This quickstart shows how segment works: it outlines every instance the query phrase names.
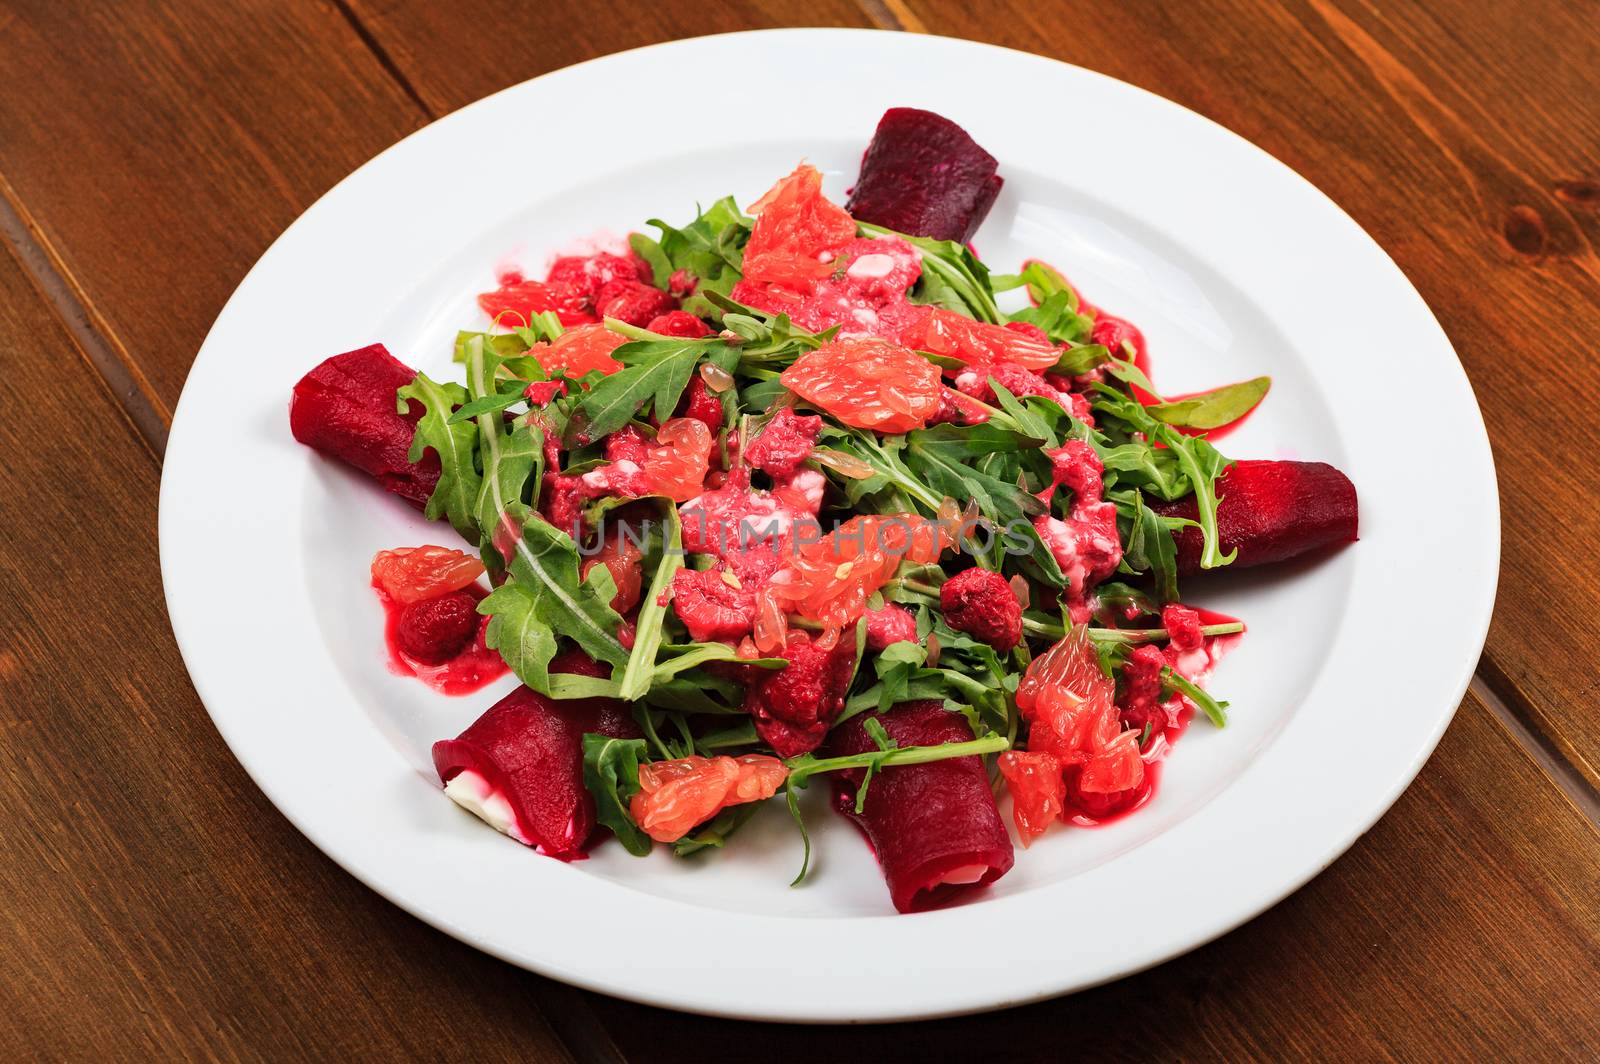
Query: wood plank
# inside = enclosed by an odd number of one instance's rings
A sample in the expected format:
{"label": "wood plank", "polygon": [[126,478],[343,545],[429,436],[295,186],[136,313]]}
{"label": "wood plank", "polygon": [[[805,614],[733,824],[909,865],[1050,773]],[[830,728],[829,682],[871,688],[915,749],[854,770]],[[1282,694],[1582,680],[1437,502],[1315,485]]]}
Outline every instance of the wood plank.
{"label": "wood plank", "polygon": [[[1593,546],[1600,538],[1600,465],[1580,457],[1600,450],[1600,361],[1592,356],[1592,338],[1600,333],[1600,178],[1594,151],[1600,132],[1600,34],[1591,4],[1502,5],[1478,0],[1373,5],[1350,0],[1203,0],[1182,6],[1095,3],[1084,0],[1002,0],[976,7],[958,0],[904,0],[904,6],[931,31],[1035,51],[1095,69],[1167,96],[1243,134],[1309,178],[1355,217],[1399,263],[1435,311],[1467,369],[1491,432],[1502,499],[1503,561],[1497,610],[1487,646],[1488,679],[1594,788],[1600,784],[1600,627],[1591,622],[1600,579]],[[1450,461],[1448,441],[1438,441],[1430,460]],[[1425,618],[1426,588],[1414,596]]]}
{"label": "wood plank", "polygon": [[[156,554],[157,466],[107,398],[91,385],[66,383],[82,373],[71,340],[10,255],[0,248],[0,452],[8,456],[0,480],[0,580],[7,602],[0,614],[0,864],[0,1057],[7,1059],[338,1058],[459,1057],[466,1046],[482,1058],[568,1059],[531,1001],[550,985],[446,938],[362,887],[318,852],[270,806],[225,748],[189,684],[164,616]],[[230,574],[247,597],[248,570]]]}
{"label": "wood plank", "polygon": [[[984,1016],[850,1031],[850,1056],[865,1060],[925,1057],[978,1060],[1585,1059],[1600,1053],[1600,1016],[1591,995],[1600,973],[1600,834],[1567,803],[1478,701],[1470,697],[1422,775],[1384,819],[1326,872],[1268,913],[1205,948],[1143,974],[1068,998]],[[837,1028],[763,1026],[691,1016],[598,998],[596,1010],[630,1060],[641,1063],[703,1061],[710,1046],[738,1057],[738,1047],[780,1047],[785,1059],[834,1059],[843,1038]],[[1136,935],[1140,905],[1184,905],[1181,884],[1153,884],[1146,898],[1090,900],[1061,919],[1117,919]],[[775,957],[806,947],[802,938],[757,947]],[[974,958],[971,978],[982,980],[985,960]],[[1027,930],[1000,927],[995,935],[1013,939]]]}
{"label": "wood plank", "polygon": [[[591,58],[669,40],[743,30],[793,26],[871,26],[871,20],[853,0],[736,0],[713,4],[636,4],[609,8],[580,0],[543,0],[535,5],[515,0],[466,0],[450,4],[409,3],[392,0],[350,0],[350,7],[373,40],[435,115],[446,113],[507,86]],[[634,136],[666,137],[678,122],[714,119],[716,93],[723,77],[736,72],[686,72],[682,84],[662,87],[659,96],[642,87],[639,114],[596,116],[596,133],[621,151]]]}
{"label": "wood plank", "polygon": [[142,399],[168,418],[193,357],[216,315],[243,275],[277,235],[311,202],[355,167],[426,121],[334,6],[305,0],[251,0],[226,6],[137,0],[114,4],[66,4],[50,0],[20,0],[0,18],[0,186],[104,333],[141,377]]}

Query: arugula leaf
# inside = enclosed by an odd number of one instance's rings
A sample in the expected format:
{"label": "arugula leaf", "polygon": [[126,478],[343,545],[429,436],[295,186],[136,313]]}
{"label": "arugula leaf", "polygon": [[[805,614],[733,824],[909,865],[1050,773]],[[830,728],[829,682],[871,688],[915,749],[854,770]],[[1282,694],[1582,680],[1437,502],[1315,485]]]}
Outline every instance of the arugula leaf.
{"label": "arugula leaf", "polygon": [[1110,361],[1112,356],[1104,345],[1089,343],[1078,343],[1066,348],[1056,364],[1048,372],[1069,376],[1077,376],[1088,372]]}
{"label": "arugula leaf", "polygon": [[[665,602],[674,574],[683,566],[685,558],[682,543],[681,524],[677,509],[670,499],[660,499],[666,521],[666,533],[656,571],[646,592],[640,601],[634,644],[620,680],[621,698],[626,701],[638,700],[649,690],[654,679],[657,650],[662,640],[662,624],[666,609]],[[595,565],[595,571],[608,567]]]}
{"label": "arugula leaf", "polygon": [[453,361],[458,362],[465,362],[467,357],[467,344],[474,338],[479,338],[488,348],[491,354],[500,357],[510,357],[522,354],[528,350],[533,341],[529,339],[526,330],[517,330],[507,333],[493,333],[469,330],[459,330],[453,343]]}
{"label": "arugula leaf", "polygon": [[997,292],[1011,290],[1026,285],[1030,300],[1034,305],[1038,305],[1059,294],[1067,297],[1071,311],[1079,310],[1078,297],[1076,291],[1058,270],[1040,260],[1028,260],[1019,275],[997,275],[992,278],[992,289]]}
{"label": "arugula leaf", "polygon": [[1008,316],[1011,321],[1030,323],[1042,329],[1053,342],[1080,344],[1091,336],[1094,323],[1092,318],[1077,313],[1068,292],[1055,292],[1034,306],[1025,308]]}
{"label": "arugula leaf", "polygon": [[982,322],[999,323],[1001,319],[990,284],[988,267],[964,245],[955,242],[908,235],[864,222],[857,222],[861,235],[872,237],[890,236],[899,238],[922,251],[922,276],[913,292],[913,302],[934,303]]}
{"label": "arugula leaf", "polygon": [[1162,603],[1178,601],[1176,550],[1175,540],[1164,518],[1144,504],[1142,493],[1135,489],[1132,493],[1134,510],[1129,532],[1124,538],[1126,543],[1123,560],[1131,572],[1151,574],[1154,578],[1157,596]]}
{"label": "arugula leaf", "polygon": [[[748,659],[740,657],[736,647],[723,643],[689,643],[685,644],[665,644],[660,647],[654,671],[655,679],[659,681],[710,662],[723,661],[776,670],[787,666],[787,658],[766,658]],[[668,655],[667,660],[661,661],[659,655]]]}
{"label": "arugula leaf", "polygon": [[455,410],[448,420],[450,425],[474,419],[481,414],[498,412],[525,401],[525,390],[529,383],[526,379],[499,379],[496,384],[498,390],[494,393],[476,397]]}
{"label": "arugula leaf", "polygon": [[708,297],[714,294],[725,296],[742,277],[743,249],[749,237],[752,220],[744,216],[731,196],[722,198],[698,213],[694,221],[679,229],[656,218],[647,222],[661,233],[658,241],[637,233],[630,236],[630,246],[651,265],[655,286],[666,289],[673,273],[682,269],[697,279],[694,292],[683,301],[683,309],[698,316],[720,320],[720,310]]}
{"label": "arugula leaf", "polygon": [[651,851],[652,841],[637,825],[628,811],[631,799],[639,790],[638,775],[640,762],[645,758],[646,745],[643,739],[620,739],[587,732],[582,738],[584,787],[594,799],[597,821],[611,829],[625,849],[635,856],[645,856]]}
{"label": "arugula leaf", "polygon": [[661,339],[652,341],[634,341],[618,347],[612,356],[625,367],[602,378],[584,393],[569,422],[568,436],[580,433],[587,439],[598,440],[622,428],[650,401],[660,420],[671,416],[701,357],[722,344],[720,340]]}
{"label": "arugula leaf", "polygon": [[709,822],[702,825],[692,833],[685,836],[673,844],[674,856],[685,857],[709,848],[722,848],[733,833],[764,807],[763,801],[741,803],[725,809]]}
{"label": "arugula leaf", "polygon": [[1271,377],[1261,376],[1183,398],[1145,406],[1146,413],[1157,420],[1173,426],[1198,430],[1213,430],[1232,423],[1248,414],[1265,396],[1270,389]]}
{"label": "arugula leaf", "polygon": [[498,652],[521,681],[541,693],[548,693],[549,681],[547,667],[556,650],[556,633],[571,637],[593,658],[624,669],[629,655],[616,636],[622,620],[605,599],[579,579],[579,554],[569,535],[554,528],[539,515],[526,515],[526,508],[517,503],[503,511],[514,528],[521,510],[520,532],[502,553],[507,554],[510,579],[480,602],[478,611],[492,616],[486,633],[487,645]]}
{"label": "arugula leaf", "polygon": [[1043,417],[1035,411],[1031,410],[993,376],[988,376],[988,382],[995,393],[997,402],[1016,424],[1023,433],[1030,437],[1042,441],[1048,448],[1060,445],[1055,433]]}
{"label": "arugula leaf", "polygon": [[1213,724],[1219,727],[1227,726],[1226,710],[1229,702],[1219,701],[1180,673],[1166,665],[1161,672],[1164,692],[1176,691],[1181,694],[1204,712]]}
{"label": "arugula leaf", "polygon": [[409,400],[417,400],[426,411],[417,423],[408,455],[408,461],[419,462],[427,448],[434,450],[440,458],[441,475],[425,507],[425,516],[432,521],[445,516],[462,537],[476,544],[480,531],[474,517],[474,504],[481,480],[475,461],[478,430],[473,424],[451,424],[450,417],[453,408],[469,401],[468,393],[460,384],[435,382],[420,372],[411,383],[397,390],[397,411],[406,413]]}

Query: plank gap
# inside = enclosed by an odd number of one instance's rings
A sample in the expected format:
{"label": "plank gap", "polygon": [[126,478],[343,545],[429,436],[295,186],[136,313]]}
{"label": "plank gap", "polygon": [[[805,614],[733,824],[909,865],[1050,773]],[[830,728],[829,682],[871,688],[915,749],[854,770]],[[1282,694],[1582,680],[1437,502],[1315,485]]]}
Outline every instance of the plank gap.
{"label": "plank gap", "polygon": [[388,51],[368,28],[346,0],[333,0],[333,5],[340,13],[354,32],[400,89],[417,107],[430,122],[440,116],[425,100]]}
{"label": "plank gap", "polygon": [[78,287],[70,279],[60,257],[53,253],[38,226],[32,222],[9,182],[0,174],[0,239],[11,249],[36,288],[69,333],[84,358],[109,388],[115,407],[123,414],[144,446],[159,465],[164,456],[172,414],[161,401],[121,345],[115,342],[102,320],[90,310]]}
{"label": "plank gap", "polygon": [[[1591,824],[1600,830],[1600,794],[1585,776],[1577,770],[1544,731],[1534,723],[1521,707],[1521,701],[1504,678],[1485,656],[1469,685],[1469,690],[1478,697],[1514,739]],[[1505,698],[1501,695],[1497,678],[1509,693]]]}

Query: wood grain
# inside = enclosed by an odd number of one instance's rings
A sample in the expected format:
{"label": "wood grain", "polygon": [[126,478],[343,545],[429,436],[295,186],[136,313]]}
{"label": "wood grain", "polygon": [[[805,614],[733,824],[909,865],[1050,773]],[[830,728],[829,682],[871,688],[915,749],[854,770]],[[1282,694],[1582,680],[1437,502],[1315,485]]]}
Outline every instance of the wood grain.
{"label": "wood grain", "polygon": [[110,4],[71,4],[48,0],[15,0],[0,17],[0,192],[7,192],[99,329],[135,368],[144,386],[141,398],[167,419],[204,334],[245,272],[293,218],[349,171],[426,121],[334,8],[310,1],[246,0],[228,5],[140,0]]}
{"label": "wood grain", "polygon": [[[847,1042],[854,1059],[1075,1060],[1359,1060],[1582,1059],[1600,1051],[1600,1015],[1590,990],[1600,973],[1600,835],[1562,799],[1480,704],[1469,698],[1421,777],[1373,831],[1311,884],[1247,926],[1177,961],[1096,990],[1018,1010],[948,1021],[855,1029]],[[771,1027],[687,1016],[608,1000],[596,1008],[632,1062],[702,1062],[706,1046],[778,1045],[787,1059],[830,1059],[843,1043],[836,1028]],[[1182,884],[1156,883],[1144,897],[1089,899],[1060,920],[1119,920],[1136,936],[1142,907],[1184,905]],[[799,939],[766,946],[777,955],[806,945]],[[995,928],[1000,938],[1026,939],[1027,928]],[[971,979],[983,980],[986,958],[972,958]]]}
{"label": "wood grain", "polygon": [[[71,340],[8,253],[0,249],[0,452],[6,455],[0,520],[0,790],[0,927],[0,1059],[458,1058],[469,1046],[476,1057],[560,1061],[568,1057],[531,1002],[551,985],[436,933],[364,888],[319,853],[277,813],[241,770],[208,720],[184,672],[164,612],[156,555],[157,465],[106,397],[82,382]],[[248,566],[231,575],[236,594],[218,597],[217,620],[248,606]]]}
{"label": "wood grain", "polygon": [[[1467,369],[1491,432],[1502,500],[1503,560],[1486,677],[1534,731],[1545,734],[1591,789],[1600,784],[1600,643],[1592,605],[1600,590],[1594,544],[1600,540],[1600,465],[1582,458],[1600,448],[1600,363],[1590,350],[1600,330],[1600,20],[1592,3],[1498,4],[1470,0],[1373,4],[1349,0],[1207,0],[1181,5],[1002,0],[977,7],[955,0],[903,0],[928,31],[1035,51],[1097,70],[1165,95],[1241,133],[1299,171],[1351,213],[1399,263],[1436,313]],[[1436,441],[1438,461],[1449,461],[1448,441]]]}
{"label": "wood grain", "polygon": [[[868,16],[851,0],[733,0],[711,4],[638,3],[601,8],[585,0],[543,0],[535,5],[516,0],[465,0],[447,5],[376,0],[349,0],[350,9],[434,115],[446,113],[509,85],[591,58],[664,41],[733,31],[791,26],[870,26]],[[686,71],[680,84],[660,86],[657,94],[642,86],[637,113],[594,116],[596,136],[612,149],[624,153],[630,141],[668,138],[678,123],[715,121],[717,92],[734,90],[744,72],[732,70]]]}

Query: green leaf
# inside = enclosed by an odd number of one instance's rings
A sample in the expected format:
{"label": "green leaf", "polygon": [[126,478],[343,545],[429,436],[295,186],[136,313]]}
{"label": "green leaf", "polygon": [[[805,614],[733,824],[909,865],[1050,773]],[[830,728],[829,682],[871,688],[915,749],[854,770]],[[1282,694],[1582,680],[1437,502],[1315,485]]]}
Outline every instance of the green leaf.
{"label": "green leaf", "polygon": [[1161,676],[1165,693],[1175,691],[1181,694],[1204,712],[1213,724],[1219,727],[1227,726],[1226,710],[1229,702],[1219,701],[1180,673],[1168,666],[1162,669]]}
{"label": "green leaf", "polygon": [[671,416],[701,357],[724,344],[719,340],[662,339],[651,341],[634,341],[618,347],[612,356],[625,367],[605,377],[586,391],[571,418],[568,434],[581,433],[588,439],[598,440],[620,429],[636,416],[646,403],[651,403],[660,421]]}
{"label": "green leaf", "polygon": [[988,382],[995,393],[997,402],[1025,435],[1043,442],[1046,446],[1055,447],[1059,444],[1055,433],[1043,417],[1035,411],[1031,410],[1020,401],[994,377],[990,375]]}
{"label": "green leaf", "polygon": [[782,658],[766,658],[748,659],[740,657],[736,647],[723,643],[688,643],[684,644],[662,645],[659,650],[653,676],[657,681],[666,679],[710,662],[722,661],[770,669],[786,668],[787,660]]}
{"label": "green leaf", "polygon": [[861,235],[872,237],[891,236],[904,240],[922,251],[922,276],[913,292],[914,299],[926,303],[934,303],[982,322],[999,323],[1001,319],[990,284],[988,268],[963,244],[904,234],[864,222],[857,222]]}
{"label": "green leaf", "polygon": [[1077,376],[1088,372],[1110,361],[1112,357],[1106,347],[1099,344],[1076,344],[1065,349],[1056,364],[1049,372],[1069,376]]}
{"label": "green leaf", "polygon": [[587,732],[582,739],[584,786],[594,799],[597,821],[611,829],[625,849],[634,856],[645,856],[651,851],[652,841],[636,824],[628,811],[631,799],[639,790],[638,775],[640,762],[645,758],[646,745],[643,739],[621,739]]}
{"label": "green leaf", "polygon": [[1235,422],[1250,412],[1265,396],[1270,389],[1271,378],[1265,375],[1180,399],[1145,406],[1150,416],[1161,422],[1177,427],[1199,430],[1213,430]]}
{"label": "green leaf", "polygon": [[[635,641],[620,681],[621,698],[626,701],[638,700],[648,691],[654,681],[657,650],[662,641],[662,625],[666,609],[665,602],[674,575],[684,564],[681,525],[677,509],[670,499],[661,499],[661,506],[666,522],[666,532],[658,565],[647,591],[641,599],[636,625]],[[595,566],[596,571],[607,567]]]}
{"label": "green leaf", "polygon": [[498,412],[525,401],[525,390],[529,382],[518,379],[498,381],[499,392],[475,398],[456,409],[449,419],[450,425],[474,419],[481,414]]}
{"label": "green leaf", "polygon": [[682,270],[697,279],[694,292],[683,301],[683,309],[698,316],[720,321],[722,312],[711,297],[727,295],[742,277],[743,249],[749,237],[752,220],[744,216],[732,197],[724,197],[698,213],[694,221],[680,229],[655,218],[648,222],[661,232],[659,242],[637,236],[630,241],[650,265],[657,287],[666,287],[673,273]]}
{"label": "green leaf", "polygon": [[709,822],[702,825],[690,834],[685,836],[673,844],[674,856],[684,857],[712,848],[721,849],[733,833],[764,807],[763,801],[741,803],[725,809]]}
{"label": "green leaf", "polygon": [[622,619],[594,589],[579,580],[580,559],[572,539],[537,515],[530,515],[519,503],[502,510],[521,531],[511,543],[499,545],[507,558],[510,579],[479,603],[479,612],[492,616],[486,633],[488,646],[499,651],[516,676],[535,690],[548,694],[549,680],[547,666],[556,649],[556,634],[572,638],[594,659],[624,669],[629,653],[616,638]]}
{"label": "green leaf", "polygon": [[467,357],[466,344],[474,338],[479,338],[494,356],[505,358],[519,355],[527,351],[531,344],[524,329],[506,333],[495,333],[467,330],[460,330],[457,334],[453,344],[453,360],[457,362],[465,362]]}
{"label": "green leaf", "polygon": [[410,399],[424,406],[425,413],[417,423],[408,455],[408,461],[417,462],[430,447],[439,456],[441,469],[440,478],[425,507],[425,516],[432,521],[445,516],[462,537],[474,543],[479,541],[479,528],[474,517],[475,502],[481,481],[475,462],[478,430],[474,424],[450,424],[450,415],[455,406],[465,404],[469,398],[465,389],[454,383],[437,383],[419,372],[412,382],[397,389],[397,410],[405,413]]}
{"label": "green leaf", "polygon": [[1155,583],[1156,593],[1161,602],[1178,601],[1176,546],[1172,533],[1161,516],[1144,504],[1142,493],[1135,489],[1133,493],[1134,511],[1126,541],[1123,561],[1132,572],[1152,575]]}

